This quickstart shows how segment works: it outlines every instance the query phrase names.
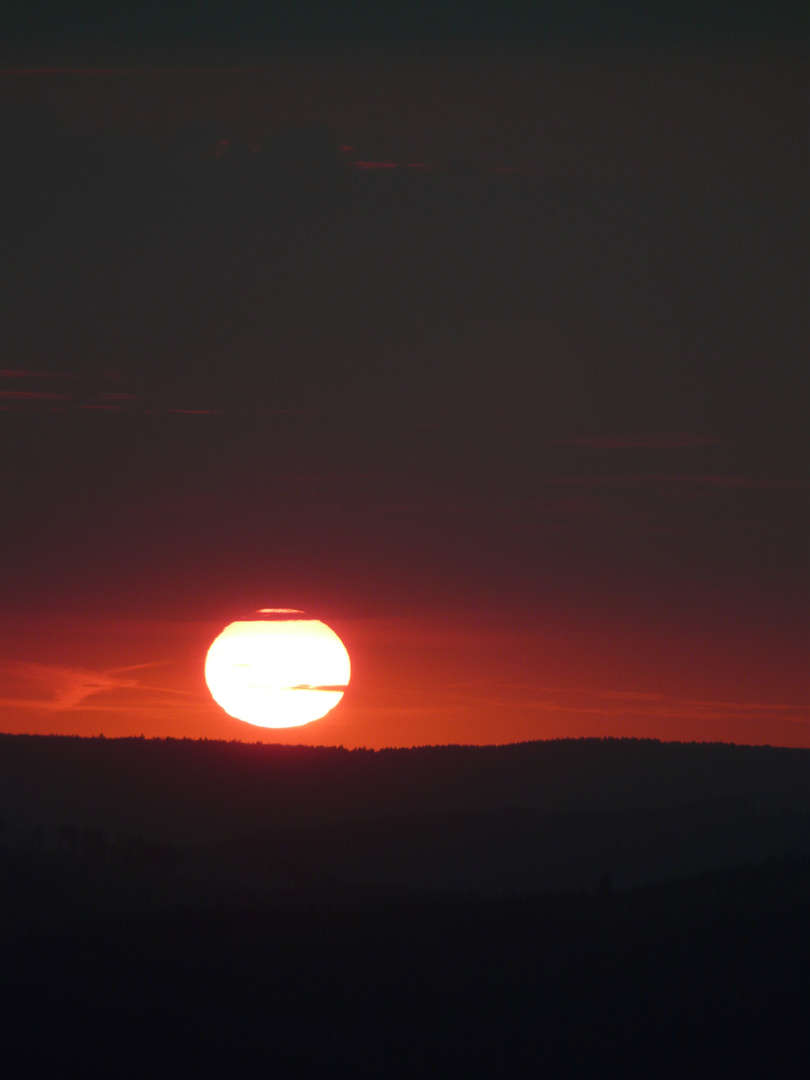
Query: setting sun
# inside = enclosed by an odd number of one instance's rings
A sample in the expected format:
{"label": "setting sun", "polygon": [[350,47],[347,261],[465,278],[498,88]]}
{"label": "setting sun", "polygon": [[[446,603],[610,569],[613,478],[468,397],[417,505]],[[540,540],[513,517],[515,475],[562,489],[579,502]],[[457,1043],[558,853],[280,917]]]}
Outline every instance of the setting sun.
{"label": "setting sun", "polygon": [[269,728],[284,728],[301,726],[323,717],[340,701],[350,677],[350,660],[346,649],[338,635],[321,621],[303,617],[303,612],[290,609],[262,609],[250,617],[229,624],[211,645],[206,658],[205,677],[212,696],[229,715],[253,725]]}

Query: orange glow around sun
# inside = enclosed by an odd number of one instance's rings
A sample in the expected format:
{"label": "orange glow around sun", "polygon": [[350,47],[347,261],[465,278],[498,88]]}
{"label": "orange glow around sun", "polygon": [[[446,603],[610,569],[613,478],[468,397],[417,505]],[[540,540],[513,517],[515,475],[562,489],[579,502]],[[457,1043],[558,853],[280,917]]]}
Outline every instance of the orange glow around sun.
{"label": "orange glow around sun", "polygon": [[298,617],[304,613],[287,609],[262,609],[255,617],[236,621],[227,626],[211,645],[206,658],[205,678],[213,698],[230,716],[256,726],[271,728],[299,727],[321,718],[340,702],[350,677],[350,657],[338,635],[321,621]]}
{"label": "orange glow around sun", "polygon": [[[218,705],[206,683],[206,656],[226,620],[138,620],[61,615],[26,616],[0,613],[0,732],[48,735],[209,739],[375,749],[430,745],[499,745],[539,739],[606,737],[810,747],[810,707],[807,696],[805,635],[792,627],[747,636],[703,632],[698,624],[651,628],[648,622],[620,622],[612,613],[603,620],[564,619],[520,623],[510,612],[488,612],[485,619],[479,613],[338,617],[333,626],[351,658],[351,693],[344,694],[350,666],[341,646],[336,651],[345,666],[339,673],[305,669],[278,677],[276,702],[318,704],[317,723],[298,714],[299,726],[267,726],[236,718],[222,699]],[[318,623],[296,612],[297,618],[269,620],[258,612],[234,624],[227,636],[243,634],[251,621],[292,634],[293,623]],[[274,700],[269,679],[251,693]]]}

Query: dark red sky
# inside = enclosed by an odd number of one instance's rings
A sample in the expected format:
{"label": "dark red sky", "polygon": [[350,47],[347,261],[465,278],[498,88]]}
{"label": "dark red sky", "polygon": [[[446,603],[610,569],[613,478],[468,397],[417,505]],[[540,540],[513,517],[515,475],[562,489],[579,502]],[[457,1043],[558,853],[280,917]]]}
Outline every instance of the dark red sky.
{"label": "dark red sky", "polygon": [[281,739],[350,745],[509,741],[567,735],[635,735],[808,746],[806,73],[795,45],[752,33],[744,40],[671,38],[511,42],[333,43],[222,57],[189,66],[180,47],[156,64],[153,51],[80,68],[78,49],[19,48],[1,73],[3,286],[0,319],[0,479],[3,497],[0,728],[6,730],[168,734],[255,739],[266,734],[222,717],[201,683],[205,648],[225,623],[260,606],[296,606],[326,619],[346,640],[355,666],[351,689],[333,716]]}

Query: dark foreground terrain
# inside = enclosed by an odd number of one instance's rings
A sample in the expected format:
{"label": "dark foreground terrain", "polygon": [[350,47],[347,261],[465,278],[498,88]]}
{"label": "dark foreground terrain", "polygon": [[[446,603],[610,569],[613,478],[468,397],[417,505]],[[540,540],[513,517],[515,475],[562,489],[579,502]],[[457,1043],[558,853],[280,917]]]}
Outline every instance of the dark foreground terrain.
{"label": "dark foreground terrain", "polygon": [[111,1076],[225,1075],[422,1077],[475,1076],[801,1076],[810,1046],[810,860],[799,857],[617,894],[604,885],[595,893],[512,898],[430,897],[368,890],[351,895],[302,890],[261,902],[200,906],[68,922],[57,929],[26,933],[2,947],[2,1049],[17,1075],[60,1076],[70,1071]]}
{"label": "dark foreground terrain", "polygon": [[377,752],[174,741],[0,737],[0,791],[5,821],[0,853],[0,1052],[7,1075],[168,1075],[442,1077],[805,1075],[810,1033],[810,751],[591,739],[504,747],[443,747]]}

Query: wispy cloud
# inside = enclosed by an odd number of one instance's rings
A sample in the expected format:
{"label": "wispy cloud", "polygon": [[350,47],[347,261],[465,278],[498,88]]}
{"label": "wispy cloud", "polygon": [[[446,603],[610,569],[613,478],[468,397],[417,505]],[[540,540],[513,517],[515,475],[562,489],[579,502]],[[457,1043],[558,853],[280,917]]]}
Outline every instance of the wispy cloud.
{"label": "wispy cloud", "polygon": [[737,476],[716,474],[712,475],[668,474],[651,474],[641,473],[626,476],[604,475],[553,477],[546,478],[543,483],[556,486],[630,487],[695,488],[806,488],[808,483],[798,480],[764,477]]}
{"label": "wispy cloud", "polygon": [[63,393],[55,392],[33,391],[4,391],[0,390],[0,399],[5,400],[16,400],[20,401],[41,400],[68,400],[70,395]]}
{"label": "wispy cloud", "polygon": [[720,440],[713,437],[694,433],[637,433],[606,436],[592,436],[558,440],[554,441],[552,445],[580,447],[591,449],[668,449],[687,448],[719,444]]}
{"label": "wispy cloud", "polygon": [[807,722],[810,718],[810,705],[779,702],[748,702],[672,697],[664,694],[621,690],[586,689],[566,687],[548,687],[488,680],[477,683],[457,684],[447,688],[448,695],[469,706],[500,708],[504,707],[555,713],[570,716],[601,716],[607,718],[634,716],[649,719],[681,719],[693,721],[736,721],[747,719]]}
{"label": "wispy cloud", "polygon": [[161,392],[153,393],[148,387],[135,393],[130,389],[121,389],[125,379],[120,373],[109,371],[95,374],[79,373],[68,374],[24,369],[0,369],[0,409],[27,411],[45,410],[63,412],[74,410],[93,412],[123,411],[150,414],[156,413],[200,417],[218,416],[224,412],[276,415],[308,415],[307,411],[282,407],[247,407],[227,410],[203,407],[210,400],[210,395],[193,387],[181,399],[167,400]]}
{"label": "wispy cloud", "polygon": [[[448,172],[448,165],[429,161],[365,159],[358,159],[355,147],[343,144],[339,149],[342,158],[346,166],[360,172],[376,171],[421,172]],[[540,170],[507,164],[490,166],[483,166],[476,170],[482,174],[510,176],[537,176]]]}
{"label": "wispy cloud", "polygon": [[0,369],[0,378],[5,379],[26,379],[35,380],[39,379],[56,380],[74,380],[81,379],[83,376],[75,375],[67,375],[62,373],[35,371],[27,369]]}
{"label": "wispy cloud", "polygon": [[[0,706],[52,712],[67,712],[86,707],[88,699],[114,691],[146,691],[175,696],[197,696],[190,692],[147,684],[128,673],[158,666],[160,661],[98,671],[87,668],[16,661],[10,661],[3,664],[1,669],[6,678],[14,682],[17,695],[0,698]],[[105,708],[115,710],[116,704],[105,704]]]}
{"label": "wispy cloud", "polygon": [[[403,496],[380,507],[387,514],[422,516],[466,515],[491,520],[495,513],[504,527],[549,530],[592,524],[599,527],[628,526],[680,531],[693,525],[681,512],[685,502],[697,502],[718,508],[714,519],[726,527],[761,528],[775,519],[765,519],[753,512],[760,493],[781,492],[791,503],[810,486],[802,479],[713,474],[659,473],[618,474],[538,476],[534,480],[532,493],[510,498],[497,493],[471,498],[438,495],[417,497]],[[751,496],[742,501],[736,498],[737,493]],[[733,513],[729,511],[730,500],[734,502]]]}

